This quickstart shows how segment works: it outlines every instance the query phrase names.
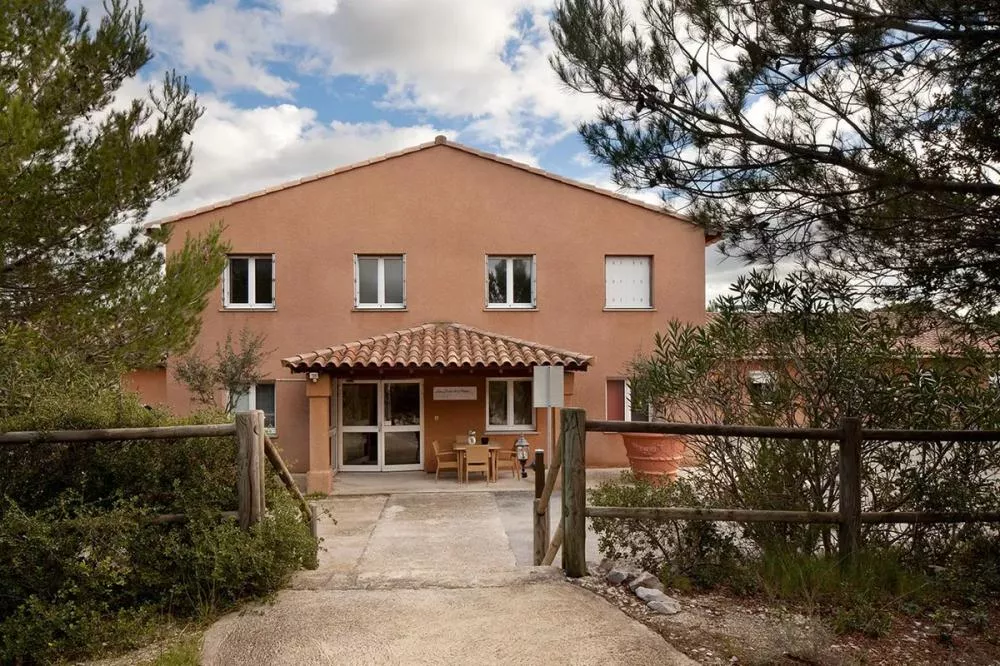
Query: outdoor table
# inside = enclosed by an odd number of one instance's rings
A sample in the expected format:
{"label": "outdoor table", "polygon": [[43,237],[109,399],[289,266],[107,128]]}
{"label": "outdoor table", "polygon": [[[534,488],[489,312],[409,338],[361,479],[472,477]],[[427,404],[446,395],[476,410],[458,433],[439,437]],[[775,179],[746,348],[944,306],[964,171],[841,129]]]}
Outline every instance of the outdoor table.
{"label": "outdoor table", "polygon": [[484,447],[488,449],[489,453],[489,464],[488,481],[496,482],[496,463],[495,452],[506,448],[500,445],[490,444],[486,445],[478,444],[469,445],[467,444],[455,444],[452,449],[457,453],[459,469],[459,483],[462,480],[465,460],[465,451],[471,447]]}

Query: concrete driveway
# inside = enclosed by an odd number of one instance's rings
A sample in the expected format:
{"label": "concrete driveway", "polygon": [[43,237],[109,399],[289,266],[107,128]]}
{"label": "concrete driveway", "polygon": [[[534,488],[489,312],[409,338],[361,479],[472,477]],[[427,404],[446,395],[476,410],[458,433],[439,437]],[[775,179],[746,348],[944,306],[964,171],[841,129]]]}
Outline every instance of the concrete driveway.
{"label": "concrete driveway", "polygon": [[222,619],[206,632],[202,663],[213,665],[246,664],[693,664],[655,633],[598,597],[565,581],[557,568],[531,566],[530,493],[456,493],[452,492],[339,497],[320,503],[339,521],[320,520],[320,533],[323,538],[319,569],[297,574],[291,589],[280,593],[273,604],[254,607]]}

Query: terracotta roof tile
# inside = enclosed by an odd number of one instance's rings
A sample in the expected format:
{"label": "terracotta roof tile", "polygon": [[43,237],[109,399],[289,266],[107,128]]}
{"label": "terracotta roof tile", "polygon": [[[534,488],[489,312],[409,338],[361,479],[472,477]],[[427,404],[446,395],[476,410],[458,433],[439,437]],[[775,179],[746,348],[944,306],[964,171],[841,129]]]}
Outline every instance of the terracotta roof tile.
{"label": "terracotta roof tile", "polygon": [[558,365],[574,370],[586,370],[592,360],[591,356],[536,343],[451,322],[438,322],[425,324],[282,359],[282,364],[296,372],[325,369],[402,368],[525,368],[537,365]]}

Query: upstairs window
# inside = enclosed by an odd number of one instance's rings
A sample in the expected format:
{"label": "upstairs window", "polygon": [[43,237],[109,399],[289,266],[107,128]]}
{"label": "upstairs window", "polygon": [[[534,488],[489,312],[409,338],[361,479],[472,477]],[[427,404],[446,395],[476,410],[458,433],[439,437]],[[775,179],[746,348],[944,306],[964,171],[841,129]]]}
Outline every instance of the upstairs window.
{"label": "upstairs window", "polygon": [[535,259],[532,255],[516,256],[505,256],[489,255],[487,259],[487,307],[499,309],[530,308],[535,307]]}
{"label": "upstairs window", "polygon": [[773,403],[775,390],[776,390],[775,384],[776,378],[773,372],[757,370],[753,370],[748,373],[748,392],[751,399],[755,403],[765,405],[769,405]]}
{"label": "upstairs window", "polygon": [[487,379],[487,422],[489,431],[508,430],[521,431],[534,430],[534,413],[532,391],[533,379]]}
{"label": "upstairs window", "polygon": [[271,383],[253,384],[247,392],[237,396],[234,405],[234,411],[239,412],[253,410],[260,410],[264,412],[265,422],[265,429],[270,436],[276,434],[276,414],[275,385]]}
{"label": "upstairs window", "polygon": [[255,256],[239,255],[229,255],[224,277],[224,307],[230,309],[271,309],[275,308],[274,287],[274,255],[259,255]]}
{"label": "upstairs window", "polygon": [[355,307],[362,309],[405,309],[405,255],[355,255]]}
{"label": "upstairs window", "polygon": [[608,379],[606,386],[606,412],[608,420],[639,422],[646,422],[651,420],[649,410],[643,410],[632,406],[631,391],[628,381],[624,379]]}
{"label": "upstairs window", "polygon": [[607,256],[605,260],[606,264],[606,309],[652,309],[652,256]]}

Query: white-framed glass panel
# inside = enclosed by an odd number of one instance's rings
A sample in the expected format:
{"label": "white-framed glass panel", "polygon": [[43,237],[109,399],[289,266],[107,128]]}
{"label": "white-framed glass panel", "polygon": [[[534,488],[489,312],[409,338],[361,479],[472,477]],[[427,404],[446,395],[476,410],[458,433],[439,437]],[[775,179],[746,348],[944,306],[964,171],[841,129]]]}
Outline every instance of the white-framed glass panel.
{"label": "white-framed glass panel", "polygon": [[379,386],[377,381],[344,383],[341,388],[341,407],[339,411],[342,421],[341,466],[379,468],[378,442],[379,438]]}
{"label": "white-framed glass panel", "polygon": [[652,256],[605,256],[606,294],[605,309],[652,309]]}
{"label": "white-framed glass panel", "polygon": [[500,309],[509,308],[534,308],[536,301],[536,270],[535,257],[531,255],[503,256],[488,255],[486,263],[486,287],[487,307]]}
{"label": "white-framed glass panel", "polygon": [[421,462],[422,413],[421,398],[421,383],[413,381],[384,381],[383,386],[383,468],[398,469],[402,466],[419,466]]}
{"label": "white-framed glass panel", "polygon": [[275,276],[273,255],[229,255],[223,279],[223,306],[228,309],[273,309],[275,305]]}
{"label": "white-framed glass panel", "polygon": [[513,430],[517,431],[534,430],[535,426],[535,411],[532,405],[532,379],[487,379],[487,431]]}
{"label": "white-framed glass panel", "polygon": [[239,394],[236,399],[234,408],[236,412],[255,410],[260,410],[264,412],[265,422],[265,429],[270,436],[276,434],[276,408],[275,383],[261,383],[252,385],[246,393]]}
{"label": "white-framed glass panel", "polygon": [[416,470],[422,468],[423,460],[422,445],[423,441],[422,380],[353,380],[339,382],[339,400],[340,438],[339,463],[340,469],[362,471],[397,470]]}
{"label": "white-framed glass panel", "polygon": [[636,422],[646,422],[651,421],[649,409],[642,409],[633,404],[630,385],[626,379],[615,378],[606,380],[606,412],[608,420],[620,420]]}
{"label": "white-framed glass panel", "polygon": [[363,309],[405,309],[405,255],[355,255],[355,307]]}

